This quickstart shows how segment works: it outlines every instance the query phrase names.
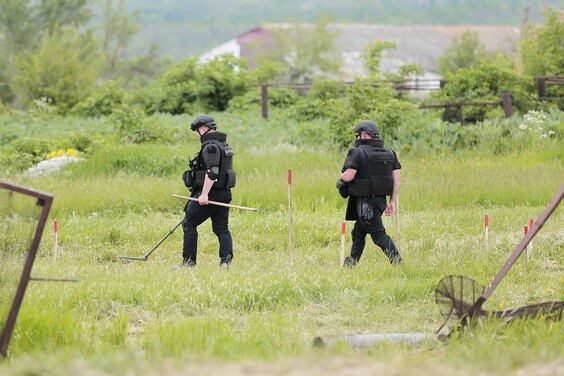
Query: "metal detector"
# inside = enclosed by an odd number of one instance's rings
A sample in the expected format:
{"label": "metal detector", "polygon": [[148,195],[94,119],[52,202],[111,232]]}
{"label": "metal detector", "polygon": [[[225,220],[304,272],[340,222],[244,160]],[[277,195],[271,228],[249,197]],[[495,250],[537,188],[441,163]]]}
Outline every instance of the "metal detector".
{"label": "metal detector", "polygon": [[147,261],[148,261],[148,258],[168,237],[183,223],[184,219],[182,219],[174,228],[170,229],[166,236],[159,241],[145,256],[141,257],[123,256],[119,256],[119,258],[128,260]]}

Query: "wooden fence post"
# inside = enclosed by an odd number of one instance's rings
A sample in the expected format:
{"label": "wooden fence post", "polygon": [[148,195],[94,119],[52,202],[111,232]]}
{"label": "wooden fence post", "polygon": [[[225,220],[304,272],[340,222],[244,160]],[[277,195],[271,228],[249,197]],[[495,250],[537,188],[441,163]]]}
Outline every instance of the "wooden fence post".
{"label": "wooden fence post", "polygon": [[538,96],[540,100],[545,100],[547,99],[546,82],[546,77],[536,77],[537,86],[538,92]]}
{"label": "wooden fence post", "polygon": [[512,116],[512,105],[510,96],[509,91],[505,90],[501,92],[502,98],[502,102],[506,120]]}
{"label": "wooden fence post", "polygon": [[268,85],[262,83],[261,88],[261,99],[262,117],[266,119],[267,117],[268,119]]}

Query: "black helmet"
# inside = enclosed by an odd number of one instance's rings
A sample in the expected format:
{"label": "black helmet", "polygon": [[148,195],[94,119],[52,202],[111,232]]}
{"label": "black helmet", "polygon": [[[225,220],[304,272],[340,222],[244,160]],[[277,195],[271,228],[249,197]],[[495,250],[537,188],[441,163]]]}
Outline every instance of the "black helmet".
{"label": "black helmet", "polygon": [[203,114],[205,115],[201,115],[194,119],[194,120],[190,125],[190,127],[192,131],[196,131],[199,127],[203,126],[207,126],[211,129],[216,129],[216,125],[215,121],[211,116],[207,115]]}
{"label": "black helmet", "polygon": [[356,135],[360,134],[361,132],[365,132],[371,135],[371,137],[378,139],[380,134],[380,131],[376,123],[370,120],[363,120],[355,126],[354,131]]}

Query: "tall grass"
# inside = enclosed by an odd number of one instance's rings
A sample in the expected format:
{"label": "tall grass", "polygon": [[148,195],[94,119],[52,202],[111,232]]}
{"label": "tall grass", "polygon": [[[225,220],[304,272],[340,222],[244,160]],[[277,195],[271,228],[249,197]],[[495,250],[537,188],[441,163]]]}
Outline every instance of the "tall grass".
{"label": "tall grass", "polygon": [[[248,124],[247,139],[233,138],[238,176],[233,203],[265,210],[257,213],[232,210],[230,218],[235,257],[231,269],[220,269],[217,241],[208,222],[200,227],[198,267],[188,270],[171,270],[181,260],[182,228],[178,228],[145,262],[120,260],[119,255],[143,256],[182,219],[184,202],[171,195],[188,193],[179,176],[198,143],[188,138],[184,145],[114,146],[49,177],[14,176],[16,182],[52,193],[56,198],[32,275],[39,277],[76,278],[78,283],[33,282],[28,289],[10,347],[10,359],[0,364],[1,374],[141,374],[174,373],[230,374],[242,370],[279,374],[292,373],[300,366],[304,373],[338,373],[463,374],[505,374],[533,372],[539,367],[562,373],[563,323],[528,320],[507,325],[490,319],[444,344],[431,342],[416,347],[390,343],[359,351],[339,341],[323,349],[312,348],[313,337],[363,333],[433,333],[443,322],[434,303],[434,289],[442,276],[461,273],[487,286],[523,236],[523,226],[539,215],[564,180],[563,155],[560,146],[547,142],[545,149],[497,155],[485,150],[432,155],[400,154],[402,173],[399,223],[395,217],[384,217],[385,227],[394,240],[400,238],[404,266],[392,267],[379,249],[369,241],[360,263],[353,271],[339,268],[340,228],[346,204],[334,187],[344,159],[343,151],[323,146],[272,142],[253,135],[267,131]],[[529,263],[520,259],[485,304],[484,309],[497,310],[545,301],[564,300],[564,213],[558,209],[535,238]],[[289,257],[288,189],[286,170],[293,169],[293,196],[294,264]],[[53,219],[59,220],[58,259],[54,259]],[[484,240],[483,215],[490,215],[489,240]],[[0,302],[4,308],[12,298],[2,289]],[[351,222],[346,233],[346,252],[349,253]]]}

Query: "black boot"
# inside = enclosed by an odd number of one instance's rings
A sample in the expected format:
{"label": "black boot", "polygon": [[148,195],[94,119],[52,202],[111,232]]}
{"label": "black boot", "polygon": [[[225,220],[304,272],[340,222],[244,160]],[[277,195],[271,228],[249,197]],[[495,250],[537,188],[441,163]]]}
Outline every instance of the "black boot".
{"label": "black boot", "polygon": [[358,261],[349,256],[347,256],[344,261],[343,263],[343,267],[352,269],[353,268],[355,267]]}

